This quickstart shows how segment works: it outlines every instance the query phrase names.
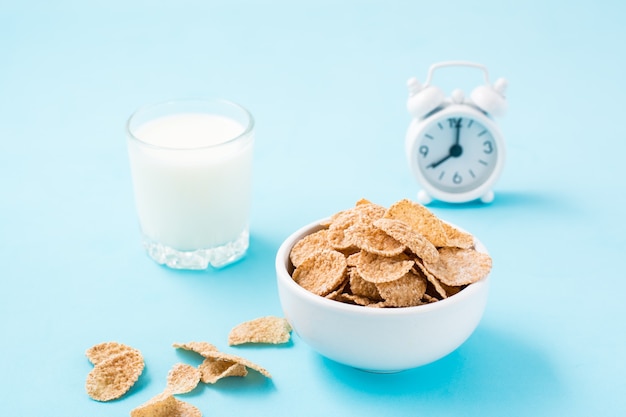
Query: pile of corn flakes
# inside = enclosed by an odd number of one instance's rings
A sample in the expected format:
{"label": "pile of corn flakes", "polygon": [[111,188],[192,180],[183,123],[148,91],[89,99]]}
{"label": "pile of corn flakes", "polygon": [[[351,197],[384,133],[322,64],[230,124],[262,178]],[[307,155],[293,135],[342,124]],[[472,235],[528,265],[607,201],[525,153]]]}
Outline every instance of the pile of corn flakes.
{"label": "pile of corn flakes", "polygon": [[292,279],[301,286],[312,293],[341,302],[371,307],[409,307],[435,302],[456,294],[467,286],[488,276],[492,266],[492,260],[488,254],[476,250],[473,236],[441,220],[424,206],[406,199],[396,202],[387,209],[363,199],[352,208],[339,212],[320,225],[320,230],[306,236],[295,244],[290,253],[290,259],[293,266]]}

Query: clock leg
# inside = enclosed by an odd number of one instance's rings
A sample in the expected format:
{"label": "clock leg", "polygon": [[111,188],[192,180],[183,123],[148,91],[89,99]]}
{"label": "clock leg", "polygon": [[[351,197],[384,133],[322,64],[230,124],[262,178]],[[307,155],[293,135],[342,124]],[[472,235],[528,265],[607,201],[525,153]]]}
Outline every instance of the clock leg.
{"label": "clock leg", "polygon": [[420,190],[417,195],[417,198],[418,202],[424,205],[426,205],[432,202],[432,198],[423,190]]}
{"label": "clock leg", "polygon": [[480,198],[480,201],[487,204],[492,202],[494,199],[494,193],[493,191],[489,191]]}

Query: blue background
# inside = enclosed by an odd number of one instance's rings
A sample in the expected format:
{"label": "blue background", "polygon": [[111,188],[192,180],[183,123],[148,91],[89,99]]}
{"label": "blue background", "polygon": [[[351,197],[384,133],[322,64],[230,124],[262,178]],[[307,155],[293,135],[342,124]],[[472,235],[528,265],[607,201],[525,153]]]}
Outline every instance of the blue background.
{"label": "blue background", "polygon": [[[619,1],[568,2],[436,1],[174,1],[0,1],[0,415],[99,416],[123,415],[163,390],[168,369],[176,362],[195,360],[171,348],[172,343],[203,339],[265,366],[275,378],[229,379],[182,396],[209,416],[245,415],[476,416],[622,415],[626,410],[626,276],[622,266],[626,252],[624,161],[626,142],[624,125],[626,9]],[[507,142],[508,160],[491,206],[432,204],[434,213],[476,234],[490,250],[494,263],[488,308],[478,329],[460,349],[429,366],[391,375],[368,374],[331,362],[312,351],[296,335],[287,347],[227,347],[227,333],[235,324],[264,315],[282,315],[274,279],[274,257],[280,242],[298,227],[353,205],[361,196],[383,205],[415,196],[418,189],[404,158],[404,135],[410,121],[405,109],[406,81],[412,75],[424,80],[430,64],[454,58],[486,64],[493,79],[508,78],[509,114],[499,122]],[[257,119],[251,247],[244,261],[220,271],[177,272],[153,264],[140,246],[124,137],[124,122],[137,106],[165,99],[214,96],[231,99],[248,107]],[[108,403],[93,402],[85,393],[84,381],[91,368],[83,353],[91,345],[113,339],[142,350],[147,366],[138,384],[122,399]],[[450,70],[436,74],[435,82],[449,91],[457,86],[469,91],[484,80],[476,70]]]}

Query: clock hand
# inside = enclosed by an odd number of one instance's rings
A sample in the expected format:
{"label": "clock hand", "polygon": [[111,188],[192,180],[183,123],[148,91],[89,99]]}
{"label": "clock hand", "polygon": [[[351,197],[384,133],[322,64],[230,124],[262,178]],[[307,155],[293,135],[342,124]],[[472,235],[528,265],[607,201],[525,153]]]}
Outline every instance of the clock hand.
{"label": "clock hand", "polygon": [[456,130],[455,143],[450,147],[448,155],[438,161],[432,163],[427,166],[427,168],[435,168],[447,160],[452,157],[458,157],[462,155],[463,149],[459,144],[460,140],[461,120],[463,119],[458,119],[456,122]]}
{"label": "clock hand", "polygon": [[444,162],[448,159],[453,156],[452,153],[449,153],[448,155],[438,161],[432,163],[427,166],[427,168],[435,168]]}
{"label": "clock hand", "polygon": [[456,158],[462,155],[463,150],[461,146],[457,144],[455,144],[451,146],[451,147],[448,155],[438,161],[432,163],[427,166],[427,168],[435,168],[447,160],[452,157]]}

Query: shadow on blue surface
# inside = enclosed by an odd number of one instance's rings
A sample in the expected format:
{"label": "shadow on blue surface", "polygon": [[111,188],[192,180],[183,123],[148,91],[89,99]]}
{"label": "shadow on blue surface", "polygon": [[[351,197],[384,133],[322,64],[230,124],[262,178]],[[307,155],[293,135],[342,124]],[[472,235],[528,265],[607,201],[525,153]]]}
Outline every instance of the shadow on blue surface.
{"label": "shadow on blue surface", "polygon": [[530,191],[501,191],[496,193],[494,201],[486,204],[476,200],[464,203],[448,203],[435,200],[428,205],[428,208],[435,209],[470,209],[468,210],[481,209],[512,208],[531,208],[535,209],[542,208],[550,208],[564,205],[565,201],[562,197],[554,193]]}
{"label": "shadow on blue surface", "polygon": [[496,329],[480,327],[466,343],[449,355],[431,364],[418,368],[393,374],[378,374],[365,372],[348,367],[319,356],[321,373],[329,383],[342,385],[342,391],[353,391],[360,394],[367,393],[374,398],[411,398],[415,404],[426,404],[430,407],[450,408],[463,406],[468,410],[478,410],[500,412],[509,407],[538,407],[541,403],[545,408],[563,394],[564,389],[548,357],[536,346],[529,346],[505,333]]}
{"label": "shadow on blue surface", "polygon": [[142,373],[136,383],[132,387],[127,394],[126,394],[119,399],[119,401],[132,396],[136,393],[138,394],[151,385],[154,379],[150,368],[148,364],[146,364]]}

